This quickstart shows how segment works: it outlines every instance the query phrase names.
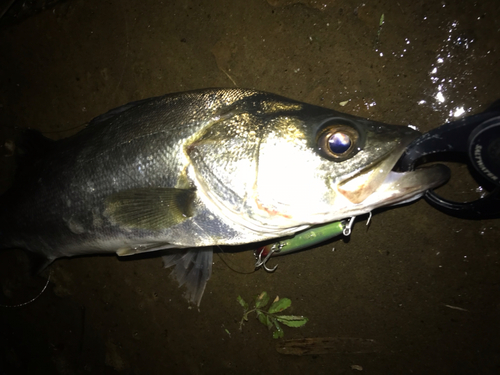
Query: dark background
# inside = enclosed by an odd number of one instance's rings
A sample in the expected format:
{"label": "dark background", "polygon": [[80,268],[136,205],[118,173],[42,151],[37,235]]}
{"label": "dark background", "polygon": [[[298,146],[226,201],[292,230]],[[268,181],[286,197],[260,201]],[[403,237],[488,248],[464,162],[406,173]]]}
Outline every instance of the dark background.
{"label": "dark background", "polygon": [[[251,252],[215,256],[214,269],[199,310],[190,308],[158,258],[123,261],[112,255],[59,260],[52,265],[49,287],[35,302],[20,308],[0,308],[0,374],[252,374],[340,374],[361,372],[367,374],[496,374],[500,373],[499,221],[468,221],[449,217],[420,202],[375,214],[368,231],[361,217],[348,242],[340,239],[319,248],[275,259],[280,268],[274,273],[239,274],[228,267],[245,272],[252,272],[254,260]],[[5,189],[12,178],[13,164],[3,143],[15,136],[18,128],[32,127],[57,140],[75,133],[93,117],[129,101],[172,92],[208,87],[247,87],[273,92],[298,100],[389,123],[417,126],[423,133],[453,118],[461,107],[467,115],[480,112],[499,97],[500,1],[428,1],[266,0],[244,1],[72,0],[59,3],[23,20],[19,15],[24,2],[17,2],[0,20],[0,132],[1,145],[0,180]],[[299,357],[279,354],[270,332],[253,318],[238,332],[242,309],[235,299],[239,295],[248,300],[262,291],[292,299],[291,313],[308,317],[311,321],[299,329],[285,328],[285,339],[307,337],[374,339],[382,348],[380,352],[360,354],[349,352]],[[30,300],[42,289],[45,278],[28,278],[24,252],[10,251],[0,254],[1,303],[10,305]],[[464,166],[454,166],[453,180],[441,191],[456,199],[474,199],[481,195]],[[381,14],[386,22],[379,29]]]}

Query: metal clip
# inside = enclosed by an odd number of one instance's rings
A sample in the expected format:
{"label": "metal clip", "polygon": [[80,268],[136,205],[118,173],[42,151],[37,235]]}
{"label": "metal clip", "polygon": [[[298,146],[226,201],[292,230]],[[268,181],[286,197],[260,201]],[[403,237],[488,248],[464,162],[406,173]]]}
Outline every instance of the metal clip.
{"label": "metal clip", "polygon": [[350,218],[348,222],[345,226],[343,230],[343,235],[345,236],[349,236],[351,233],[355,218],[357,218],[354,216]]}

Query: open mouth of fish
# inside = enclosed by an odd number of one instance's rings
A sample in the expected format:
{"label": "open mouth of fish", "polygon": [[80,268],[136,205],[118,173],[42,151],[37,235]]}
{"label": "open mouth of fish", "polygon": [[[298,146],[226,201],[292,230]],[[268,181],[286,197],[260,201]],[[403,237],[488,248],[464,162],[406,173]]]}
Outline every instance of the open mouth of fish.
{"label": "open mouth of fish", "polygon": [[340,182],[337,188],[339,192],[352,203],[357,204],[361,204],[366,207],[374,207],[393,204],[406,203],[420,198],[426,190],[437,187],[447,182],[450,177],[450,172],[449,168],[442,164],[438,164],[422,167],[412,171],[399,172],[395,168],[398,161],[403,154],[407,146],[415,137],[404,138],[393,150],[356,173],[356,174]]}

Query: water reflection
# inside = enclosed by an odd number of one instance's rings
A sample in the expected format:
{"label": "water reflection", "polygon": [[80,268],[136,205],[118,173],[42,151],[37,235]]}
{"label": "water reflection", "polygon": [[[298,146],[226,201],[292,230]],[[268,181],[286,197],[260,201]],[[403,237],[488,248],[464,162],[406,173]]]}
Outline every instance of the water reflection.
{"label": "water reflection", "polygon": [[[471,111],[471,107],[466,108],[464,105],[457,104],[449,97],[448,92],[457,88],[455,81],[459,80],[463,77],[455,77],[451,78],[446,76],[446,72],[452,70],[450,64],[462,64],[467,65],[467,61],[459,60],[457,55],[469,49],[475,39],[461,35],[458,29],[458,21],[452,21],[447,28],[447,35],[443,42],[443,46],[439,51],[436,57],[436,62],[432,64],[429,73],[430,79],[433,85],[435,85],[435,90],[431,97],[430,104],[425,100],[418,101],[418,105],[429,104],[432,109],[438,111],[447,110],[448,114],[446,121],[451,121],[460,117]],[[476,86],[472,89],[476,92]]]}

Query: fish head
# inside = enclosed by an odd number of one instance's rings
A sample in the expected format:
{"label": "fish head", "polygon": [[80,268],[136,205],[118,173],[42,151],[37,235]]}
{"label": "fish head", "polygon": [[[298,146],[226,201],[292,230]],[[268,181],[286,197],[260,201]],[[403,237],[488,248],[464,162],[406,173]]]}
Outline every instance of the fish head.
{"label": "fish head", "polygon": [[204,129],[186,147],[186,154],[193,168],[193,173],[199,193],[211,208],[233,222],[269,237],[286,235],[308,227],[366,213],[378,207],[405,202],[418,198],[428,189],[444,183],[449,177],[449,171],[443,165],[402,173],[395,172],[393,168],[409,143],[420,136],[419,132],[407,127],[384,124],[301,103],[267,99],[260,101],[255,100],[244,108],[233,108]]}

